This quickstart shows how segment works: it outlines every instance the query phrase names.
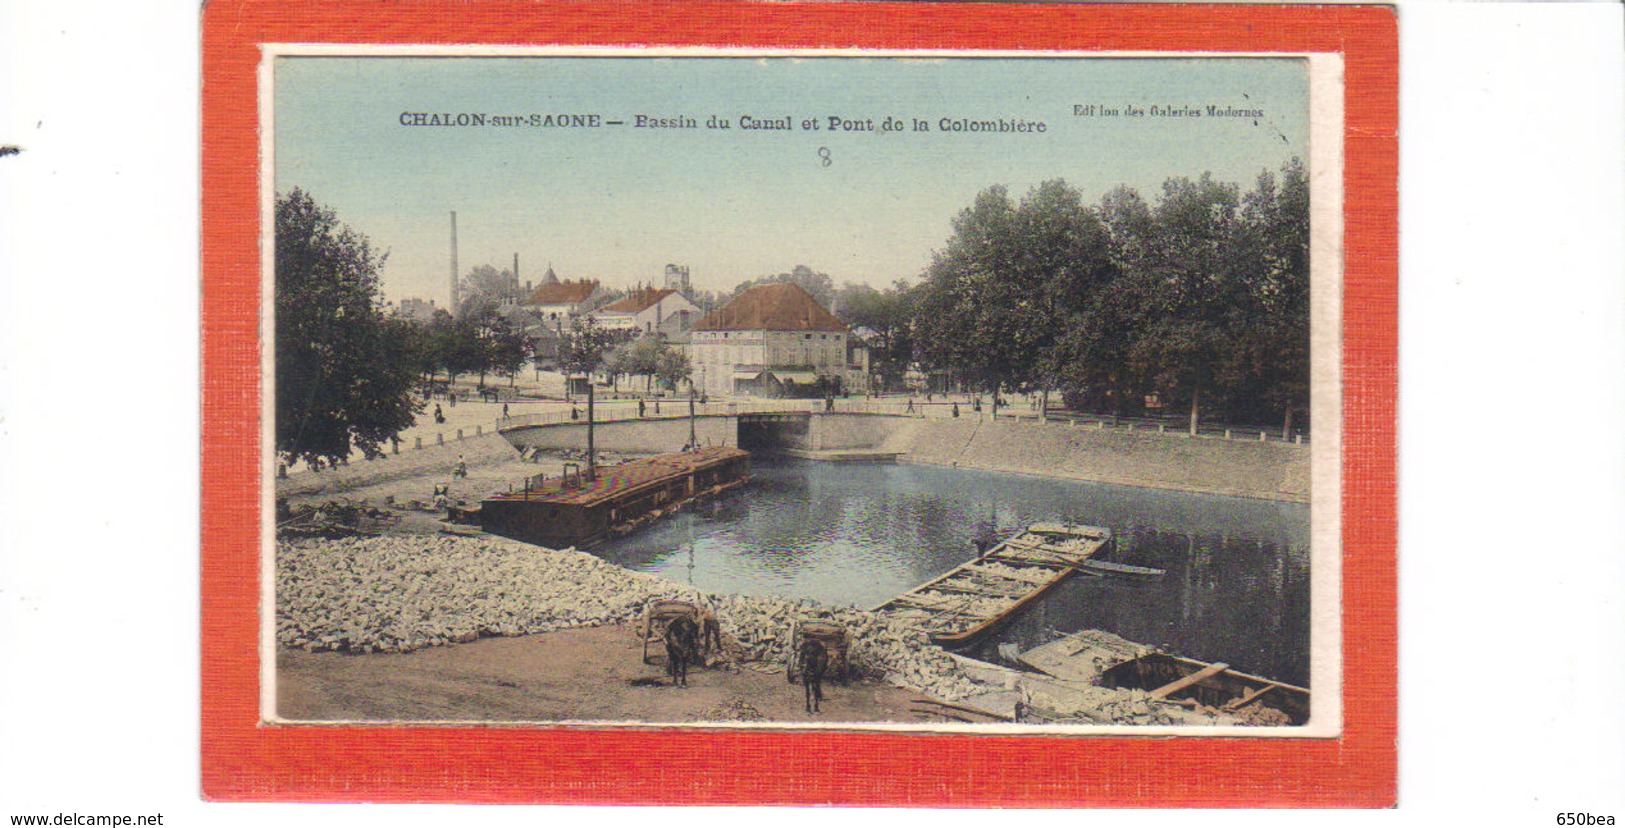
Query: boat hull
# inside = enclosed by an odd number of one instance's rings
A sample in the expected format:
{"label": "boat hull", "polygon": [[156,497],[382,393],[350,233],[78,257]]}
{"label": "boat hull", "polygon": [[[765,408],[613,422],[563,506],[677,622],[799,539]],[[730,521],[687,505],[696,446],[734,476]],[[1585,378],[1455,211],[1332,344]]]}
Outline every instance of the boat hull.
{"label": "boat hull", "polygon": [[1154,694],[1163,688],[1176,687],[1163,696],[1171,700],[1191,700],[1222,711],[1242,711],[1250,707],[1265,707],[1280,711],[1293,726],[1308,722],[1311,710],[1311,697],[1308,689],[1253,675],[1230,670],[1224,664],[1213,664],[1163,653],[1151,653],[1113,666],[1101,673],[1101,684],[1112,688],[1145,690]]}
{"label": "boat hull", "polygon": [[995,630],[1062,581],[1079,571],[1079,567],[1111,540],[1111,531],[1098,527],[1045,523],[1035,524],[973,559],[875,608],[926,632],[933,642],[952,649],[969,646]]}

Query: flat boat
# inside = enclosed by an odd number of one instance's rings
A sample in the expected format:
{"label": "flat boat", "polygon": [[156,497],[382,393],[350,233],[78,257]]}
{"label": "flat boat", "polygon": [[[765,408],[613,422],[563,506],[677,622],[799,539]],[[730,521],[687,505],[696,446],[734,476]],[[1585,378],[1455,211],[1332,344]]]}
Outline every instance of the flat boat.
{"label": "flat boat", "polygon": [[530,480],[519,490],[499,494],[482,501],[477,517],[484,531],[556,548],[568,546],[588,547],[615,536],[629,533],[659,518],[743,484],[749,480],[749,454],[741,449],[717,446],[659,456],[596,469],[596,475],[569,475],[549,481]]}
{"label": "flat boat", "polygon": [[874,608],[927,633],[933,642],[946,647],[963,647],[986,634],[1069,576],[1111,541],[1111,531],[1105,528],[1057,523],[1037,523],[994,546],[983,554]]}
{"label": "flat boat", "polygon": [[1146,690],[1155,698],[1174,701],[1189,700],[1226,712],[1244,714],[1257,712],[1261,708],[1270,708],[1284,715],[1288,724],[1301,725],[1308,721],[1310,713],[1310,693],[1308,689],[1232,670],[1225,663],[1209,663],[1158,652],[1153,652],[1112,666],[1101,673],[1100,684],[1113,688]]}

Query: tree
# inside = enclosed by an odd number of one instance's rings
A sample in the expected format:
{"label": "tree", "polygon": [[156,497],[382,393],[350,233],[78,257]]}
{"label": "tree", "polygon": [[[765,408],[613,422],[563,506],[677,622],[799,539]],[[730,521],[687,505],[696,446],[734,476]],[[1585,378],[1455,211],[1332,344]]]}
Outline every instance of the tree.
{"label": "tree", "polygon": [[1156,206],[1149,206],[1135,191],[1120,187],[1104,196],[1098,212],[1110,236],[1111,270],[1063,336],[1064,372],[1076,390],[1072,398],[1082,404],[1134,410],[1143,394],[1154,393],[1172,403],[1189,405],[1189,427],[1194,433],[1206,413],[1254,423],[1283,416],[1308,408],[1308,177],[1296,159],[1283,167],[1280,186],[1272,173],[1262,172],[1254,189],[1243,196],[1237,185],[1215,181],[1211,176],[1169,179]]}
{"label": "tree", "polygon": [[624,359],[618,364],[628,376],[642,376],[646,378],[646,392],[652,390],[652,385],[659,368],[660,355],[663,349],[670,350],[656,336],[645,336],[634,341],[618,354]]}
{"label": "tree", "polygon": [[1061,372],[1057,351],[1058,335],[1108,275],[1109,261],[1106,232],[1096,215],[1083,204],[1080,192],[1058,179],[1041,183],[1016,204],[1000,184],[984,190],[953,222],[954,233],[927,269],[915,317],[918,348],[927,361],[952,370],[981,389],[997,393],[1001,388],[1049,390]]}
{"label": "tree", "polygon": [[1282,167],[1279,186],[1271,172],[1261,172],[1255,189],[1244,198],[1243,220],[1258,252],[1259,267],[1252,288],[1258,310],[1247,336],[1256,356],[1253,397],[1283,420],[1282,439],[1290,437],[1294,412],[1308,411],[1310,377],[1309,192],[1307,171],[1299,159],[1294,158]]}
{"label": "tree", "polygon": [[505,269],[500,270],[488,263],[474,268],[459,280],[459,301],[456,311],[460,318],[493,311],[504,304],[517,304],[528,297],[513,272]]}
{"label": "tree", "polygon": [[591,317],[572,317],[570,329],[565,332],[560,344],[558,362],[560,370],[568,378],[575,375],[589,375],[598,370],[603,363],[606,355],[616,342],[614,333],[598,326]]}
{"label": "tree", "polygon": [[871,372],[879,377],[882,388],[895,388],[901,385],[903,376],[914,360],[914,320],[917,291],[906,280],[897,280],[884,291],[865,285],[850,283],[844,284],[838,295],[838,316],[851,327],[867,329],[870,333],[869,342]]}
{"label": "tree", "polygon": [[688,357],[685,353],[662,342],[656,360],[655,376],[669,391],[676,392],[680,383],[690,380],[692,373],[692,368]]}
{"label": "tree", "polygon": [[418,407],[412,393],[419,363],[406,320],[386,317],[378,288],[379,273],[386,257],[373,251],[366,237],[341,224],[332,209],[317,204],[309,194],[298,188],[276,200],[275,263],[276,452],[286,461],[339,462],[358,449],[368,458],[383,454],[383,444],[414,423]]}
{"label": "tree", "polygon": [[736,286],[730,298],[736,298],[752,287],[769,284],[790,283],[797,284],[805,290],[824,308],[830,309],[835,302],[837,292],[832,278],[827,274],[815,271],[803,264],[797,264],[791,271],[762,277],[744,282]]}
{"label": "tree", "polygon": [[565,334],[560,345],[559,362],[566,379],[566,394],[570,395],[570,378],[579,373],[588,377],[587,415],[587,477],[596,481],[596,457],[594,441],[594,414],[591,374],[603,364],[606,354],[617,342],[614,333],[601,328],[589,317],[572,317],[570,331]]}
{"label": "tree", "polygon": [[492,370],[510,379],[510,386],[515,384],[517,374],[534,355],[534,344],[525,331],[524,318],[517,314],[505,316],[498,315],[489,329],[487,348]]}

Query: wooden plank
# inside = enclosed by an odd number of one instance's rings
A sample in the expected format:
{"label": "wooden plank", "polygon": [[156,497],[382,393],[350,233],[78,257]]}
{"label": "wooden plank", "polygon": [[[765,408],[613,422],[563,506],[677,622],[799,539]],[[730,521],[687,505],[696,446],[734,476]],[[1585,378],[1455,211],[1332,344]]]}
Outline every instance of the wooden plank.
{"label": "wooden plank", "polygon": [[1037,550],[1028,549],[1023,551],[999,550],[990,552],[981,560],[1007,561],[1018,562],[1024,565],[1034,565],[1051,566],[1061,568],[1073,568],[1077,566],[1077,561],[1068,557],[1055,555]]}
{"label": "wooden plank", "polygon": [[929,600],[913,594],[906,594],[889,601],[888,605],[900,605],[916,607],[925,610],[935,610],[958,605],[963,602],[952,599]]}
{"label": "wooden plank", "polygon": [[931,588],[938,591],[979,596],[994,600],[999,599],[1018,597],[1026,594],[1032,590],[1002,591],[979,584],[960,584],[936,583]]}
{"label": "wooden plank", "polygon": [[985,710],[941,701],[933,699],[920,698],[911,700],[912,704],[925,704],[989,718],[1002,721],[1012,721],[1012,717],[1005,716]]}
{"label": "wooden plank", "polygon": [[1081,562],[1081,566],[1087,569],[1110,573],[1149,577],[1160,577],[1165,575],[1165,570],[1103,561],[1096,561],[1091,559]]}
{"label": "wooden plank", "polygon": [[1225,704],[1223,710],[1234,710],[1245,706],[1257,700],[1265,694],[1275,689],[1278,685],[1268,684],[1254,689],[1242,696]]}
{"label": "wooden plank", "polygon": [[1228,665],[1222,662],[1211,665],[1199,671],[1151,691],[1150,696],[1155,699],[1161,699],[1206,679],[1215,676],[1228,670]]}

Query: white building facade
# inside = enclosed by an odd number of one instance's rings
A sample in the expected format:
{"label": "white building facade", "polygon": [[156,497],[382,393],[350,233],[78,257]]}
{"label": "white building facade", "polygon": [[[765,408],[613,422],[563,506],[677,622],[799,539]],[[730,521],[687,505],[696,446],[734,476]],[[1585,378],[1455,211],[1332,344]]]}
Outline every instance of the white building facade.
{"label": "white building facade", "polygon": [[625,298],[589,314],[605,329],[635,331],[641,334],[670,333],[686,331],[699,319],[700,309],[674,289],[646,289],[634,292]]}
{"label": "white building facade", "polygon": [[689,354],[695,386],[707,395],[784,396],[810,396],[815,388],[845,387],[848,376],[848,328],[794,283],[756,286],[699,322],[690,335]]}

